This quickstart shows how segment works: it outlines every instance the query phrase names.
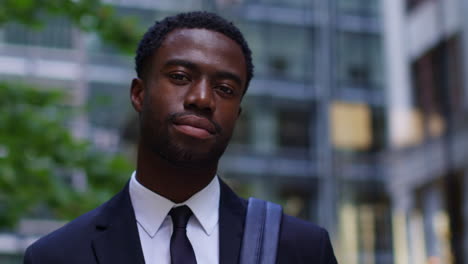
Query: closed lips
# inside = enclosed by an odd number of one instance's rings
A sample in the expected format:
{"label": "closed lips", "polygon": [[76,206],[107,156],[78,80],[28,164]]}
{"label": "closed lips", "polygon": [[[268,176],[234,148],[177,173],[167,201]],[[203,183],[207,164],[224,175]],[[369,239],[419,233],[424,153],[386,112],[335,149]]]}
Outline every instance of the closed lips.
{"label": "closed lips", "polygon": [[215,134],[216,132],[215,126],[207,119],[194,115],[186,115],[178,117],[173,121],[175,125],[180,125],[191,126],[196,128],[203,129],[207,131],[211,134]]}

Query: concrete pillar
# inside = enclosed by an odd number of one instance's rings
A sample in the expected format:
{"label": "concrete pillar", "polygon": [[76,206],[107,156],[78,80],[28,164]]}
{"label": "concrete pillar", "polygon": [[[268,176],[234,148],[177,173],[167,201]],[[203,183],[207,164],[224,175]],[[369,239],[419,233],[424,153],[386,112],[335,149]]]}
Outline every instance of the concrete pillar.
{"label": "concrete pillar", "polygon": [[[79,67],[78,66],[79,72],[75,83],[74,92],[74,105],[82,109],[87,103],[89,91],[89,85],[87,79],[87,53],[83,35],[79,30],[73,28],[73,38],[74,48],[77,50]],[[75,137],[82,139],[87,137],[89,132],[89,122],[87,113],[81,113],[75,117],[72,126],[72,132]],[[84,171],[77,169],[72,174],[72,184],[78,191],[85,191],[88,185],[87,176]]]}
{"label": "concrete pillar", "polygon": [[411,113],[412,103],[410,84],[409,60],[407,47],[406,24],[406,14],[405,1],[401,0],[382,0],[382,17],[384,33],[383,40],[385,55],[385,64],[386,87],[387,113],[389,125],[389,141],[392,146],[399,145],[404,145],[413,140],[407,129],[413,127],[413,121]]}
{"label": "concrete pillar", "polygon": [[424,230],[426,240],[427,252],[428,256],[442,257],[441,247],[442,246],[437,234],[436,233],[436,220],[437,214],[442,210],[442,204],[440,191],[433,187],[430,187],[424,192],[422,202],[422,206],[424,217]]}
{"label": "concrete pillar", "polygon": [[468,202],[465,201],[468,201],[468,174],[465,170],[463,178],[463,192],[462,190],[463,195],[462,199],[464,200],[462,211],[463,209],[462,216],[463,214],[464,232],[464,241],[463,245],[464,259],[468,261]]}
{"label": "concrete pillar", "polygon": [[359,236],[358,215],[359,213],[355,205],[351,203],[344,203],[340,206],[339,213],[339,243],[334,246],[338,246],[339,251],[336,253],[339,253],[339,263],[355,264],[359,264]]}
{"label": "concrete pillar", "polygon": [[336,29],[335,20],[336,12],[335,1],[318,1],[317,6],[318,11],[321,15],[319,23],[320,25],[317,34],[317,51],[315,64],[317,88],[317,95],[319,99],[315,108],[316,118],[316,122],[313,122],[316,137],[313,141],[317,144],[311,149],[312,153],[311,157],[316,157],[317,167],[317,171],[311,172],[318,174],[319,178],[318,197],[318,216],[319,224],[327,228],[332,238],[336,238],[337,224],[337,215],[338,187],[336,177],[333,171],[333,149],[330,138],[330,117],[329,110],[332,97],[332,91],[335,86],[334,81],[337,79],[334,77],[335,69],[335,51],[334,47],[335,43]]}
{"label": "concrete pillar", "polygon": [[392,211],[393,242],[394,254],[394,264],[411,264],[410,257],[410,253],[409,246],[410,248],[409,221],[409,217],[411,210],[413,206],[413,201],[411,195],[409,191],[405,191],[393,189],[391,192],[393,208]]}
{"label": "concrete pillar", "polygon": [[[468,109],[468,23],[463,19],[462,19],[461,28],[461,32],[462,58],[461,62],[462,72],[462,77],[464,100],[464,109]],[[462,211],[464,227],[464,239],[463,247],[464,257],[465,261],[468,260],[468,198],[468,174],[465,169],[463,179],[462,201],[464,201]],[[459,11],[462,18],[464,18],[468,12],[468,1],[464,0],[459,0]]]}
{"label": "concrete pillar", "polygon": [[[461,60],[462,74],[461,73],[463,80],[462,79],[464,93],[464,108],[468,110],[468,22],[467,24],[465,20],[462,20],[461,27],[461,33],[462,53],[463,59]],[[460,6],[459,10],[461,13],[461,17],[464,18],[468,12],[468,1],[464,0],[460,0]]]}

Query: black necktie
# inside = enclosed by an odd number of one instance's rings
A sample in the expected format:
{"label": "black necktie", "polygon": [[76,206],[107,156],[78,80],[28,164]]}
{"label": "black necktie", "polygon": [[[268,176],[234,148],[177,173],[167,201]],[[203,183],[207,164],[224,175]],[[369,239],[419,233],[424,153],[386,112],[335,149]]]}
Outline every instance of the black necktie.
{"label": "black necktie", "polygon": [[185,205],[176,208],[172,208],[169,214],[172,218],[173,224],[173,232],[171,237],[170,246],[171,264],[196,264],[196,260],[193,248],[188,239],[186,232],[186,227],[189,219],[192,214],[190,208]]}

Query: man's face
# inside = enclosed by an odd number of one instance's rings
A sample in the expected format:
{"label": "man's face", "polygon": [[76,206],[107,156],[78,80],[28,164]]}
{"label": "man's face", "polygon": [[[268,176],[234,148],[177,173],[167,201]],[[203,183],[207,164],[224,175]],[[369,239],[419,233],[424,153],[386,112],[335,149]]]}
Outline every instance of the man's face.
{"label": "man's face", "polygon": [[240,112],[240,105],[246,82],[246,63],[240,46],[235,42],[223,34],[204,29],[178,29],[168,34],[158,50],[154,54],[150,63],[152,69],[147,69],[147,75],[143,81],[136,79],[132,84],[132,102],[136,110],[140,113],[141,135],[142,143],[175,165],[193,167],[216,163],[223,153],[232,135],[236,120]]}

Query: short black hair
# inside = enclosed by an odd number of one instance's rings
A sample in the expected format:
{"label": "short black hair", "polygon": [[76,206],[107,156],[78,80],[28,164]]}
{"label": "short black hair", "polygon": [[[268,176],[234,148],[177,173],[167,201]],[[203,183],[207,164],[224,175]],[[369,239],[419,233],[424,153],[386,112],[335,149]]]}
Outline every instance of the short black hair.
{"label": "short black hair", "polygon": [[223,34],[233,40],[241,47],[246,63],[246,77],[247,75],[246,86],[244,91],[244,95],[253,76],[254,67],[252,62],[251,51],[247,43],[239,29],[231,22],[230,22],[216,14],[204,11],[195,11],[193,12],[181,13],[174,16],[167,17],[160,21],[156,21],[154,25],[149,28],[140,41],[136,52],[135,63],[135,69],[138,77],[143,79],[146,73],[145,71],[150,65],[150,59],[160,46],[167,35],[175,29],[186,28],[190,29],[197,28],[211,30]]}

